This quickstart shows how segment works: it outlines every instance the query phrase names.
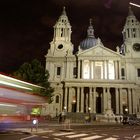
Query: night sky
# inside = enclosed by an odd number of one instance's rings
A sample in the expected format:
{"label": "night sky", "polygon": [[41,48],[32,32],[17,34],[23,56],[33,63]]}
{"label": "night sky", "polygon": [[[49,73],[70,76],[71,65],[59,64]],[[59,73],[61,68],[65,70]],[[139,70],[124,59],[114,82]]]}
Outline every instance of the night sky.
{"label": "night sky", "polygon": [[[76,51],[79,44],[86,36],[86,31],[89,24],[89,18],[93,18],[93,25],[95,33],[95,37],[100,38],[104,45],[104,46],[114,50],[118,44],[120,46],[122,42],[122,36],[121,32],[125,23],[126,16],[128,15],[128,9],[130,0],[3,0],[5,1],[0,2],[0,71],[9,74],[13,72],[19,68],[19,66],[25,62],[29,62],[36,58],[41,61],[44,66],[45,62],[45,56],[49,47],[49,43],[52,41],[53,35],[53,27],[62,12],[63,6],[65,6],[68,18],[72,27],[72,42],[74,45]],[[132,10],[139,21],[140,21],[140,8],[132,6]],[[140,4],[140,0],[132,0],[130,1],[135,3]]]}

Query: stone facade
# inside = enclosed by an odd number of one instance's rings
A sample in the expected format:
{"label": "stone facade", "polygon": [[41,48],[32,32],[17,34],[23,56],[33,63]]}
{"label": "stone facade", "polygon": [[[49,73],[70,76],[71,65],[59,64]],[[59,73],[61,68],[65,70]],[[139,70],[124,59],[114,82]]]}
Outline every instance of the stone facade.
{"label": "stone facade", "polygon": [[46,56],[46,68],[50,74],[50,78],[51,86],[55,89],[53,98],[53,102],[49,106],[50,112],[53,116],[57,115],[64,110],[68,112],[83,113],[88,113],[88,112],[96,114],[104,115],[108,110],[112,110],[113,113],[119,115],[126,114],[140,114],[140,24],[133,13],[130,7],[129,12],[122,32],[123,36],[123,44],[119,47],[118,45],[116,48],[116,52],[104,46],[99,38],[95,38],[94,34],[94,30],[92,25],[92,21],[90,18],[90,24],[87,30],[87,38],[80,43],[78,52],[73,53],[73,45],[71,41],[71,28],[64,6],[63,12],[54,26],[54,36],[52,41],[50,44],[50,48]]}

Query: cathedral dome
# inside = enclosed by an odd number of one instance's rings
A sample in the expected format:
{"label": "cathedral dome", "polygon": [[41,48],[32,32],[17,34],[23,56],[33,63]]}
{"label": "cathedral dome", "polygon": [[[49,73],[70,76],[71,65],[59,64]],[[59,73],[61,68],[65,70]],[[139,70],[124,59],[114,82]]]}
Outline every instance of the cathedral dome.
{"label": "cathedral dome", "polygon": [[96,44],[97,40],[94,35],[94,29],[93,28],[91,18],[90,20],[90,24],[87,30],[87,38],[85,39],[81,42],[80,43],[80,47],[83,51],[84,50],[88,49],[96,45],[97,43]]}
{"label": "cathedral dome", "polygon": [[89,49],[90,48],[96,45],[97,39],[96,39],[92,37],[87,37],[87,38],[83,40],[80,44],[80,48],[83,50]]}

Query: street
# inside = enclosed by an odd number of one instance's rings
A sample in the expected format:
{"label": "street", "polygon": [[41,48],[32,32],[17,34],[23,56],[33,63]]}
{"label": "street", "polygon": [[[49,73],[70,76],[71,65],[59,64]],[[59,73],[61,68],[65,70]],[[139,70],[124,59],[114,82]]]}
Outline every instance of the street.
{"label": "street", "polygon": [[58,129],[52,128],[46,129],[46,130],[42,128],[44,131],[38,130],[37,134],[34,129],[33,133],[22,133],[18,131],[16,132],[6,133],[0,134],[0,139],[3,140],[46,140],[70,140],[68,139],[75,140],[135,140],[140,140],[140,126],[131,126],[125,125],[127,126],[95,126],[92,128],[83,128],[65,129]]}

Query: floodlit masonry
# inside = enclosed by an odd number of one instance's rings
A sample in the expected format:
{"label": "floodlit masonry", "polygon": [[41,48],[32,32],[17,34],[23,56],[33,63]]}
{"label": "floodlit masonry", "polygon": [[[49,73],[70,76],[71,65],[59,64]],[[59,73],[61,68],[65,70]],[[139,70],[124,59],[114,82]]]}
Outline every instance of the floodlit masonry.
{"label": "floodlit masonry", "polygon": [[50,75],[49,81],[51,82],[51,86],[55,89],[54,92],[53,101],[50,105],[49,109],[53,116],[55,116],[61,112],[65,111],[68,113],[89,113],[103,116],[107,114],[116,115],[131,114],[140,115],[140,23],[135,16],[130,6],[129,8],[128,15],[122,32],[123,38],[123,42],[121,46],[117,46],[115,51],[112,50],[103,45],[101,39],[94,36],[94,30],[91,18],[87,32],[87,37],[83,41],[79,43],[79,49],[74,55],[74,46],[71,41],[71,26],[66,13],[65,7],[64,7],[61,15],[54,26],[54,33],[52,41],[50,43],[50,48],[46,56],[46,69],[49,71]]}

